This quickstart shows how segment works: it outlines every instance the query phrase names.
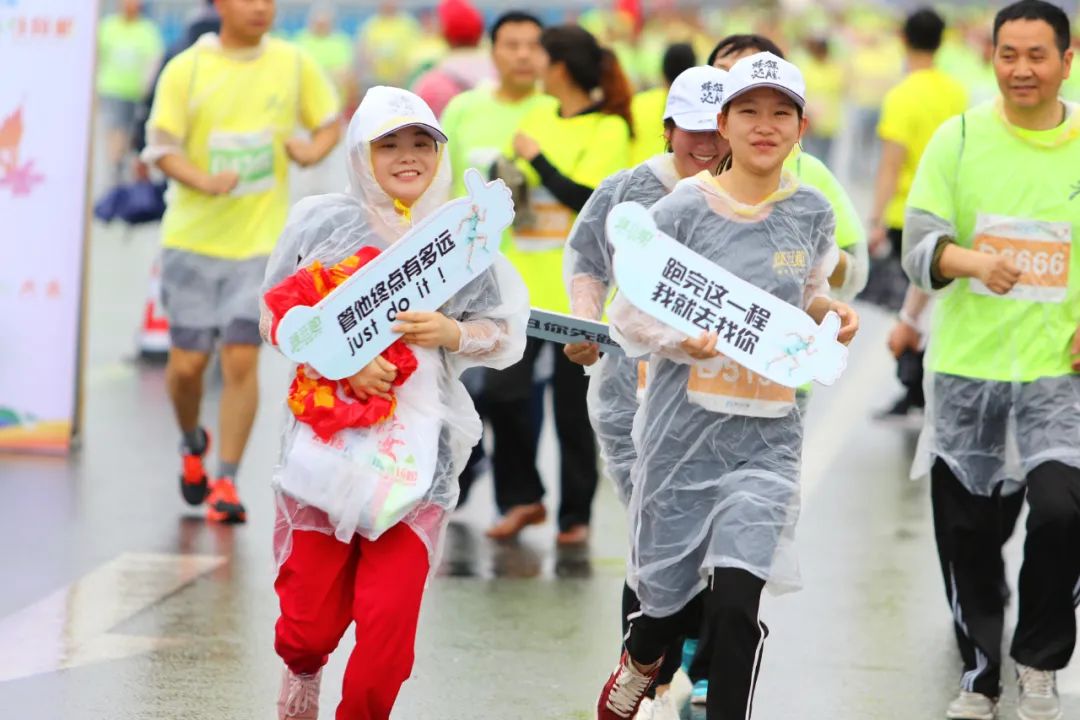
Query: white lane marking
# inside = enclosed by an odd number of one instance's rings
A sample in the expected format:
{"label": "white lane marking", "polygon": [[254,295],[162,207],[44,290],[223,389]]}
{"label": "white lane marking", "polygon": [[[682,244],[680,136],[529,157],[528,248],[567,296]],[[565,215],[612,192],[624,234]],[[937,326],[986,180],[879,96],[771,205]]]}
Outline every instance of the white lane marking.
{"label": "white lane marking", "polygon": [[855,342],[860,346],[860,352],[849,357],[849,366],[834,388],[826,390],[818,388],[817,392],[829,393],[816,404],[812,402],[807,416],[801,486],[804,509],[811,500],[816,489],[844,450],[853,448],[861,432],[860,427],[872,421],[869,417],[868,398],[880,397],[882,387],[891,388],[895,383],[890,380],[894,369],[892,362],[882,362],[881,357],[875,357],[875,349],[883,347],[892,323],[875,318],[867,323],[869,312],[864,312],[864,326]]}
{"label": "white lane marking", "polygon": [[112,629],[226,562],[223,556],[125,553],[92,571],[77,581],[0,621],[0,682],[141,654],[185,642],[176,638],[139,637],[109,633]]}

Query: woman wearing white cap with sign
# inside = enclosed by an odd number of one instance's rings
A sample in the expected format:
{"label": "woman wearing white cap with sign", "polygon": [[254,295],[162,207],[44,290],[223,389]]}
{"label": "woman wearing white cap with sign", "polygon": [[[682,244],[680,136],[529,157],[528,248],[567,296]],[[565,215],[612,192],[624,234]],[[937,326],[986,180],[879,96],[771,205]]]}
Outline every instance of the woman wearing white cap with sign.
{"label": "woman wearing white cap with sign", "polygon": [[[803,424],[793,389],[771,384],[737,364],[732,372],[719,372],[716,332],[691,339],[636,309],[618,294],[609,312],[617,338],[632,355],[650,354],[650,377],[633,426],[638,455],[632,470],[630,577],[636,580],[641,612],[632,617],[622,658],[598,701],[598,720],[628,720],[635,715],[670,646],[690,617],[702,612],[710,651],[708,718],[749,718],[766,629],[758,616],[760,596],[767,583],[776,591],[798,589],[799,575],[792,542],[799,506],[799,481]],[[859,324],[852,308],[828,298],[828,278],[837,263],[833,211],[820,192],[802,186],[782,166],[807,125],[803,117],[805,85],[796,66],[764,52],[736,63],[728,74],[718,128],[731,147],[718,178],[704,173],[682,183],[651,209],[659,230],[712,262],[821,322],[831,310],[841,317],[840,342],[850,342]]]}
{"label": "woman wearing white cap with sign", "polygon": [[[410,359],[401,369],[386,358],[393,345],[322,401],[386,399],[389,415],[359,429],[347,429],[320,443],[294,406],[297,385],[322,379],[307,367],[299,367],[290,397],[290,411],[274,481],[277,499],[275,550],[279,570],[275,585],[281,606],[274,647],[286,664],[279,703],[279,718],[314,720],[317,716],[321,669],[352,622],[356,624],[357,645],[348,662],[337,717],[353,720],[388,720],[400,688],[411,672],[421,598],[458,493],[457,478],[481,433],[481,423],[459,376],[469,366],[505,367],[519,360],[524,350],[528,303],[524,283],[506,260],[497,254],[493,265],[435,312],[397,312],[393,331],[402,334],[398,352]],[[350,261],[391,249],[402,236],[449,201],[451,181],[446,138],[429,107],[419,97],[397,88],[370,88],[348,127],[347,192],[306,198],[295,206],[267,270],[264,290],[267,306],[281,283],[299,271],[333,276]],[[386,484],[387,475],[427,492],[387,512],[387,498],[400,489]],[[294,489],[302,476],[309,486],[321,483],[331,488],[320,495],[326,502],[302,501]],[[264,334],[273,342],[279,316],[264,308]]]}
{"label": "woman wearing white cap with sign", "polygon": [[[569,236],[564,257],[564,272],[572,315],[599,321],[615,281],[612,265],[612,250],[604,230],[609,210],[623,201],[636,201],[649,208],[672,191],[680,180],[703,172],[716,173],[727,147],[717,132],[717,120],[726,72],[712,67],[692,67],[679,74],[670,87],[663,118],[669,151],[651,158],[633,168],[619,172],[601,183],[583,208]],[[637,456],[630,434],[637,405],[639,362],[634,358],[612,355],[600,359],[596,344],[580,343],[566,346],[565,355],[578,364],[592,366],[588,400],[589,414],[600,445],[605,467],[622,501],[628,504],[631,493],[630,470]],[[647,699],[638,717],[659,720],[678,719],[678,712],[665,692],[680,664],[681,638],[673,642],[657,680],[656,700]],[[628,630],[628,616],[640,608],[635,594],[629,582],[623,590],[623,631]]]}

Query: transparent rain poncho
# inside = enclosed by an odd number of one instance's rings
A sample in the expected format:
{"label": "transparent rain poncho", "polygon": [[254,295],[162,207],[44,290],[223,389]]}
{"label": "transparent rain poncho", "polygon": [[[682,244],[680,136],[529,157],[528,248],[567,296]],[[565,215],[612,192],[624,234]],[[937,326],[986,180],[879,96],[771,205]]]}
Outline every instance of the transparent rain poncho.
{"label": "transparent rain poncho", "polygon": [[[635,201],[648,208],[668,194],[680,179],[675,167],[673,154],[655,156],[634,168],[617,173],[600,184],[580,213],[568,239],[564,256],[564,275],[573,315],[599,321],[615,281],[612,262],[613,250],[606,238],[605,224],[610,210],[623,201]],[[588,403],[590,419],[599,443],[606,473],[610,476],[623,503],[630,502],[630,470],[637,456],[630,431],[638,408],[639,360],[626,356],[607,354],[588,371],[590,377]]]}
{"label": "transparent rain poncho", "polygon": [[[529,306],[525,285],[510,264],[500,254],[491,268],[448,301],[439,311],[458,322],[462,332],[460,351],[428,350],[411,346],[420,363],[415,373],[395,391],[398,414],[410,414],[430,420],[431,436],[421,440],[425,447],[406,448],[420,457],[426,455],[434,458],[434,475],[430,490],[403,518],[428,547],[433,571],[449,512],[457,505],[458,477],[480,436],[483,428],[472,401],[458,377],[465,370],[476,365],[503,369],[517,362],[523,354]],[[264,293],[300,268],[316,261],[333,266],[367,245],[386,250],[410,229],[449,200],[451,179],[448,155],[441,147],[436,174],[428,191],[412,206],[410,215],[402,214],[373,177],[370,147],[359,130],[356,115],[347,132],[347,169],[349,182],[345,193],[308,197],[294,207],[280,241],[268,265]],[[343,486],[328,495],[339,498],[333,508],[304,505],[280,490],[283,479],[291,471],[290,452],[303,428],[289,412],[284,431],[281,455],[274,478],[279,513],[275,536],[275,556],[280,567],[291,550],[291,533],[296,530],[319,531],[349,543],[357,530],[356,508],[348,506],[348,482],[364,483],[363,470],[333,481]],[[347,431],[354,433],[370,432],[374,429]]]}
{"label": "transparent rain poncho", "polygon": [[[800,508],[799,482],[803,431],[802,418],[791,390],[788,414],[772,418],[730,415],[707,409],[708,401],[689,391],[694,361],[679,348],[686,336],[637,310],[618,293],[608,309],[616,339],[634,354],[650,352],[648,383],[632,429],[638,456],[632,470],[630,584],[637,589],[645,614],[657,618],[674,614],[703,589],[712,567],[741,568],[767,581],[772,592],[796,590],[801,584],[794,544],[794,531]],[[785,174],[779,191],[760,205],[751,208],[732,199],[706,174],[682,182],[652,209],[659,229],[706,258],[793,305],[804,307],[828,292],[828,278],[837,263],[833,211],[819,191],[799,186],[793,175]],[[723,364],[721,359],[697,367]]]}
{"label": "transparent rain poncho", "polygon": [[[1023,131],[1006,124],[999,101],[977,107],[943,125],[928,145],[912,188],[905,222],[903,267],[914,285],[936,296],[926,358],[926,420],[911,475],[916,478],[927,475],[936,459],[944,462],[971,494],[990,497],[999,487],[1006,494],[1021,490],[1026,476],[1040,464],[1054,460],[1080,469],[1080,377],[1071,371],[1070,349],[1080,318],[1080,254],[1074,250],[1080,228],[1080,185],[1076,184],[1076,168],[1080,166],[1080,118],[1076,106],[1069,106],[1069,118],[1057,129],[1041,132]],[[996,296],[975,279],[945,280],[931,270],[948,242],[962,247],[1010,256],[1024,275],[1009,296]]]}

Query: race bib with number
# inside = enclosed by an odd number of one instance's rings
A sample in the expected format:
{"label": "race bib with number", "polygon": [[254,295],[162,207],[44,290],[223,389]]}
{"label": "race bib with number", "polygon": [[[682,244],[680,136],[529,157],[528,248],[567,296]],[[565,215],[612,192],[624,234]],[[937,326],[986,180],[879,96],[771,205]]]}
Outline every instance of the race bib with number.
{"label": "race bib with number", "polygon": [[539,252],[563,247],[573,225],[574,215],[570,209],[557,201],[550,191],[542,187],[530,188],[528,208],[519,215],[514,224],[513,238],[516,249],[522,252]]}
{"label": "race bib with number", "polygon": [[795,404],[796,390],[773,382],[725,357],[720,369],[692,366],[687,388],[689,401],[710,411],[735,415],[764,418],[777,418],[786,416]]}
{"label": "race bib with number", "polygon": [[209,139],[210,157],[209,172],[213,175],[227,171],[235,171],[239,177],[237,185],[230,195],[237,196],[267,192],[275,187],[273,134],[270,130],[252,133],[212,132]]}
{"label": "race bib with number", "polygon": [[1071,247],[1071,225],[1066,222],[1039,221],[980,214],[977,219],[973,248],[977,251],[1009,258],[1022,273],[1020,280],[1009,293],[1002,296],[996,294],[975,278],[970,280],[971,291],[977,294],[1043,303],[1061,303],[1067,298]]}

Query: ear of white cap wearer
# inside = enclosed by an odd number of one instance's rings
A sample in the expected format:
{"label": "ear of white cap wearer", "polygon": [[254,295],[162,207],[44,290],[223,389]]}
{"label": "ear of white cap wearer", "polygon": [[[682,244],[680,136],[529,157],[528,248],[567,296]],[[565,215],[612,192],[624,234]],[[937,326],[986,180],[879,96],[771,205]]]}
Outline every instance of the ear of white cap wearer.
{"label": "ear of white cap wearer", "polygon": [[731,68],[728,74],[723,103],[723,108],[742,94],[761,87],[773,88],[787,95],[801,108],[805,105],[806,84],[801,71],[793,64],[771,53],[763,52],[739,60]]}
{"label": "ear of white cap wearer", "polygon": [[420,97],[406,90],[384,86],[374,86],[367,91],[354,116],[358,122],[361,141],[371,143],[404,127],[419,126],[429,131],[439,144],[446,144],[448,140],[432,110]]}
{"label": "ear of white cap wearer", "polygon": [[691,132],[717,131],[717,116],[721,109],[728,72],[709,66],[697,66],[683,71],[673,82],[669,92],[665,109],[664,120],[672,119],[678,128]]}

